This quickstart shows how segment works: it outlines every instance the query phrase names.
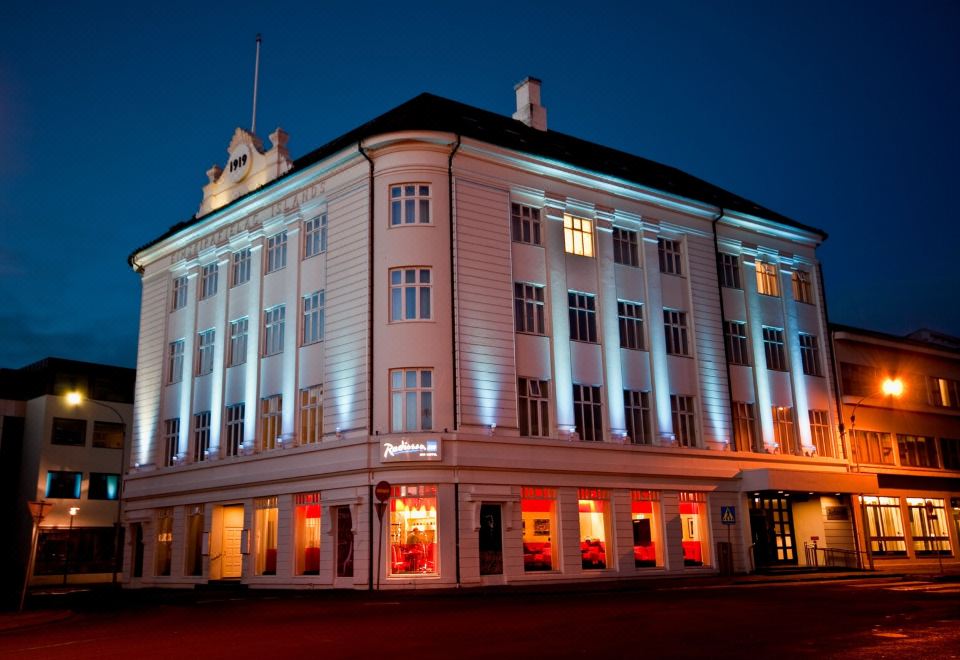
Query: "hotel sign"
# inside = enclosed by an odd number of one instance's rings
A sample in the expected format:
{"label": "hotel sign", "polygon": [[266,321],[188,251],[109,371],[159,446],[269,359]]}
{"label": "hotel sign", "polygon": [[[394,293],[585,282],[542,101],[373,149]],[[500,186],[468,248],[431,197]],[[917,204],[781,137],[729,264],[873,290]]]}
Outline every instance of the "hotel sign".
{"label": "hotel sign", "polygon": [[441,438],[435,438],[401,438],[381,439],[380,448],[380,457],[383,462],[414,461],[437,461],[441,459]]}

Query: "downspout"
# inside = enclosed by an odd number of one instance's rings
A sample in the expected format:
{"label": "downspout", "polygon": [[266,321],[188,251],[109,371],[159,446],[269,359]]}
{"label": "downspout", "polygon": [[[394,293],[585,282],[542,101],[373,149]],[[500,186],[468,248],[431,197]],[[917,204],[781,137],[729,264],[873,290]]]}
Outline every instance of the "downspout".
{"label": "downspout", "polygon": [[[362,140],[358,140],[357,148],[359,152],[367,161],[369,165],[368,184],[368,308],[367,316],[368,336],[368,436],[374,435],[373,408],[373,366],[374,352],[373,329],[374,264],[374,163],[367,153],[362,144]],[[373,591],[374,559],[373,502],[373,485],[371,482],[368,486],[368,526],[369,532],[368,590]]]}
{"label": "downspout", "polygon": [[[448,204],[450,240],[450,284],[451,318],[452,359],[453,375],[452,383],[453,405],[453,431],[456,432],[459,426],[458,408],[457,335],[456,297],[455,292],[456,283],[455,272],[455,233],[452,165],[454,157],[461,145],[461,136],[457,134],[455,144],[448,158]],[[457,568],[459,576],[459,540],[458,538]]]}
{"label": "downspout", "polygon": [[736,431],[734,413],[734,406],[730,362],[731,362],[725,334],[727,318],[724,301],[723,288],[721,283],[723,275],[721,262],[717,227],[719,222],[724,216],[725,210],[720,207],[720,212],[712,222],[712,227],[718,283],[717,290],[719,299],[721,315],[721,333],[724,339],[723,344],[724,350],[728,400],[730,412],[730,442],[735,447]]}

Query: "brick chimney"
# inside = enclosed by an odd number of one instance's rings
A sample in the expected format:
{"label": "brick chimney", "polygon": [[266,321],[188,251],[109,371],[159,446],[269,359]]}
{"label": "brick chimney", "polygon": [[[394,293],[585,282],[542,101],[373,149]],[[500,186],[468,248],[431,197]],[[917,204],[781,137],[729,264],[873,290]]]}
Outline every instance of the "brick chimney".
{"label": "brick chimney", "polygon": [[517,110],[512,117],[537,130],[546,131],[547,127],[546,108],[540,105],[541,89],[542,82],[538,79],[531,77],[527,77],[515,86]]}

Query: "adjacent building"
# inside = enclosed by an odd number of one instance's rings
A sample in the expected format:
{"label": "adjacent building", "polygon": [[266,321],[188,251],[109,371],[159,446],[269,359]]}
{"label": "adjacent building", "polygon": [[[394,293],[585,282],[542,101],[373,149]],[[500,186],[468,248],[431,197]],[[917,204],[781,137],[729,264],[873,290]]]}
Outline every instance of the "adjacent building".
{"label": "adjacent building", "polygon": [[235,130],[225,167],[211,167],[198,214],[131,254],[130,264],[143,278],[137,386],[124,519],[129,528],[125,570],[130,586],[189,586],[214,580],[236,580],[252,586],[371,589],[609,579],[650,575],[687,575],[827,561],[856,567],[862,560],[863,495],[878,494],[877,474],[852,469],[838,431],[841,421],[816,251],[825,234],[673,168],[549,130],[538,81],[530,78],[516,87],[517,110],[512,119],[425,93],[294,161],[282,129],[271,134],[269,150],[249,131]]}

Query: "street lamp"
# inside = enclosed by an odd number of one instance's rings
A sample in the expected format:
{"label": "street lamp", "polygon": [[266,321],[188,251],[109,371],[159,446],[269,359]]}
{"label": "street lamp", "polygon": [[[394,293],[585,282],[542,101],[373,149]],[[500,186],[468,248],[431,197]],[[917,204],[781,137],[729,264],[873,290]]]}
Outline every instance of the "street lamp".
{"label": "street lamp", "polygon": [[45,516],[46,509],[53,506],[52,504],[41,500],[28,502],[28,506],[33,522],[31,546],[18,610],[22,612],[24,605],[29,582],[34,570],[36,552],[38,543],[39,527]]}
{"label": "street lamp", "polygon": [[72,532],[75,517],[79,512],[79,507],[70,507],[69,512],[70,520],[66,544],[64,563],[64,569],[63,584],[66,585],[68,579],[70,552],[71,548]]}
{"label": "street lamp", "polygon": [[854,406],[851,412],[850,421],[851,444],[854,441],[853,436],[856,420],[856,411],[864,401],[877,395],[882,394],[891,398],[898,398],[902,396],[904,391],[904,385],[902,380],[898,378],[887,378],[882,383],[880,389],[863,396]]}

